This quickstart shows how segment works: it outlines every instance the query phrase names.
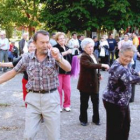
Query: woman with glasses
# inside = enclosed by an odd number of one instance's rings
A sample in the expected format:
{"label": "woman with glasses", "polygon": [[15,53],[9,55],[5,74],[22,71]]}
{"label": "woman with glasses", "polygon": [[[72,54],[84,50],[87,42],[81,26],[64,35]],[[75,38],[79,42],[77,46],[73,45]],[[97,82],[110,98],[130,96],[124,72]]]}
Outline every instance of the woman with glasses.
{"label": "woman with glasses", "polygon": [[[70,76],[70,72],[67,72],[65,71],[61,68],[59,68],[59,85],[58,89],[60,96],[60,111],[64,110],[63,109],[68,112],[71,111],[71,107],[70,109],[71,103],[70,99],[71,95],[71,91]],[[58,32],[55,37],[55,39],[57,43],[54,47],[58,48],[63,57],[71,63],[71,59],[72,57],[71,53],[72,53],[71,49],[69,49],[66,45],[66,37],[65,33],[61,32]],[[63,99],[63,91],[64,93],[64,102]]]}

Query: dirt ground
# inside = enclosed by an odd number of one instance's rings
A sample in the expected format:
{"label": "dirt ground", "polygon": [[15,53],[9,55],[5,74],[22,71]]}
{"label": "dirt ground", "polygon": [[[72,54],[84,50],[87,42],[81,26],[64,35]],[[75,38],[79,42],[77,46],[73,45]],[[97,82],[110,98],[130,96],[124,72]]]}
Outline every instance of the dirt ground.
{"label": "dirt ground", "polygon": [[[106,115],[105,110],[103,106],[102,99],[102,94],[107,82],[108,73],[106,72],[102,72],[103,80],[101,81],[100,92],[100,113],[101,125],[97,126],[91,123],[92,111],[91,100],[89,103],[88,115],[89,125],[85,127],[81,126],[78,119],[79,117],[79,111],[80,105],[79,98],[80,100],[79,92],[76,88],[77,84],[77,79],[71,79],[72,92],[71,99],[71,107],[72,111],[70,112],[64,112],[64,110],[61,114],[61,140],[105,140],[106,124]],[[23,140],[24,127],[25,119],[25,110],[24,103],[22,99],[22,86],[21,84],[22,74],[20,74],[13,79],[1,85],[0,86],[0,140]],[[140,85],[137,85],[136,88],[135,102],[134,102],[130,104],[131,112],[131,127],[129,140],[140,140]],[[36,140],[47,140],[44,129],[44,124],[42,123],[40,130],[37,135],[35,139]],[[1,76],[2,72],[0,72]]]}

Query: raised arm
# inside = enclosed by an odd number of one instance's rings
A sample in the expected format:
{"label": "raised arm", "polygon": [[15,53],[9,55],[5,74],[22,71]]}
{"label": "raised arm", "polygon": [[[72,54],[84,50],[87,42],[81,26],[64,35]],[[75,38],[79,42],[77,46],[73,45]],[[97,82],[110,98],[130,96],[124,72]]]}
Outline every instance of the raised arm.
{"label": "raised arm", "polygon": [[1,84],[11,79],[16,76],[17,72],[13,69],[9,71],[0,76],[0,84]]}
{"label": "raised arm", "polygon": [[0,67],[14,67],[12,62],[4,62],[6,63],[0,62]]}
{"label": "raised arm", "polygon": [[58,62],[60,67],[67,72],[70,71],[71,71],[71,66],[69,62],[62,57],[64,56],[62,56],[57,48],[52,48],[51,51],[51,53],[54,59]]}

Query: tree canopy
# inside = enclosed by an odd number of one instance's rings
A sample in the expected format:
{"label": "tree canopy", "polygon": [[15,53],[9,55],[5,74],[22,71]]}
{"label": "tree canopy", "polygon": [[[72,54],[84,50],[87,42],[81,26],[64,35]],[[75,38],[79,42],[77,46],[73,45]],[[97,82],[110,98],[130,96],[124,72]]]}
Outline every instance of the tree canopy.
{"label": "tree canopy", "polygon": [[39,8],[41,8],[40,1],[41,0],[0,0],[1,4],[0,5],[0,20],[1,28],[5,28],[4,29],[8,26],[25,27],[29,28],[29,32],[31,36],[32,34],[32,27],[36,27],[41,23],[38,20],[39,12]]}
{"label": "tree canopy", "polygon": [[140,15],[139,17],[140,12],[139,7],[140,1],[138,0],[132,0],[134,1],[128,0],[87,0],[61,0],[57,1],[49,0],[44,1],[42,0],[46,5],[42,10],[41,17],[41,21],[46,21],[46,26],[47,26],[52,30],[57,30],[66,32],[69,31],[84,31],[82,30],[94,31],[102,28],[110,30],[116,28],[117,30],[121,28],[126,28],[129,26],[139,26],[140,20]]}
{"label": "tree canopy", "polygon": [[122,28],[124,29],[129,26],[134,27],[138,27],[139,29],[140,23],[140,8],[139,10],[140,1],[138,0],[101,0],[0,0],[0,27],[3,29],[11,29],[8,27],[25,27],[29,28],[30,35],[32,35],[32,28],[42,29],[46,29],[52,31],[64,31],[62,32],[74,31],[81,32],[85,30],[90,31],[94,31],[102,29],[107,30],[117,29],[118,30]]}

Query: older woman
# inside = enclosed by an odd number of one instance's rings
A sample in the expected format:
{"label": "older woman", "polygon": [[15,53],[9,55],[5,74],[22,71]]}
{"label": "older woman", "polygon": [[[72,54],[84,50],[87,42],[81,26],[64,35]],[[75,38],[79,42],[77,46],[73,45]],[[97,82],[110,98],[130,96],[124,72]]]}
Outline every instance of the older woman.
{"label": "older woman", "polygon": [[[61,112],[64,107],[64,110],[68,112],[71,111],[70,104],[71,106],[70,96],[71,98],[71,91],[70,76],[70,72],[67,72],[65,71],[61,68],[59,68],[59,85],[58,89],[60,96],[60,106],[61,106],[60,110]],[[54,47],[58,48],[61,54],[63,55],[64,59],[68,60],[71,64],[71,59],[72,55],[71,54],[71,50],[65,45],[66,41],[66,36],[63,32],[59,32],[57,33],[55,38],[57,43]],[[63,95],[62,97],[63,93],[62,92],[64,91],[64,103],[62,103]]]}
{"label": "older woman", "polygon": [[90,38],[86,38],[81,42],[81,46],[84,51],[82,55],[81,54],[80,63],[80,74],[78,83],[78,87],[77,87],[80,92],[80,114],[79,119],[81,123],[82,126],[84,126],[88,125],[87,111],[88,107],[88,101],[90,96],[91,98],[91,99],[93,106],[93,113],[92,122],[96,124],[96,125],[100,125],[99,112],[99,82],[100,76],[99,69],[103,68],[102,67],[107,69],[110,67],[106,64],[99,64],[96,57],[95,56],[93,52],[94,45],[94,41]]}
{"label": "older woman", "polygon": [[135,72],[133,68],[131,67],[129,63],[130,63],[133,57],[135,51],[135,47],[130,44],[126,44],[122,45],[120,50],[119,53],[119,58],[114,62],[109,71],[109,75],[107,87],[103,95],[103,100],[106,111],[107,119],[107,123],[106,140],[128,140],[130,125],[130,117],[129,102],[131,95],[131,84],[133,84],[140,83],[140,78],[139,73]]}

